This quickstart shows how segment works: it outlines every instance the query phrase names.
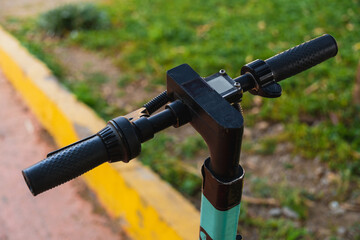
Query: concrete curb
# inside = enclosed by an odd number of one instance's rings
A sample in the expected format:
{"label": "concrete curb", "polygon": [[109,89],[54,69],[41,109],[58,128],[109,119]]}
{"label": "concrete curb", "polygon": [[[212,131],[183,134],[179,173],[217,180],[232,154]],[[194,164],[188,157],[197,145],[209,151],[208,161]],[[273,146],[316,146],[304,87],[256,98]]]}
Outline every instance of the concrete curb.
{"label": "concrete curb", "polygon": [[[125,229],[133,239],[198,239],[200,213],[185,199],[149,169],[143,166],[140,162],[133,160],[128,164],[120,163],[110,164],[106,163],[85,174],[84,179],[93,191],[97,194],[99,199],[108,212],[114,217],[123,219],[127,222]],[[61,86],[44,64],[32,56],[22,47],[18,41],[0,27],[0,67],[9,81],[22,96],[27,104],[50,134],[52,135],[59,147],[64,146],[96,132],[106,125],[91,109],[76,100],[74,96]]]}

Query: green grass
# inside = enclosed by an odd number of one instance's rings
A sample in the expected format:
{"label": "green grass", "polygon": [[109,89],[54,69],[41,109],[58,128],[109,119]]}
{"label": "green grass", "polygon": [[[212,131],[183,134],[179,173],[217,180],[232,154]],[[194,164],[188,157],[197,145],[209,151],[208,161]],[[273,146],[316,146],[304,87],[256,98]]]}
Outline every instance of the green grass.
{"label": "green grass", "polygon": [[108,80],[104,74],[94,72],[96,73],[91,73],[85,74],[85,79],[80,81],[65,81],[65,85],[68,86],[71,91],[76,95],[78,99],[86,104],[92,108],[97,112],[98,112],[101,117],[107,120],[111,119],[114,114],[119,112],[119,110],[115,109],[110,105],[107,102],[103,97],[101,93],[101,86],[107,82]]}
{"label": "green grass", "polygon": [[[197,175],[188,172],[181,163],[183,159],[182,154],[183,150],[187,148],[188,157],[192,156],[202,148],[198,148],[188,147],[188,141],[184,141],[183,143],[176,143],[174,138],[166,134],[160,133],[155,138],[153,141],[148,141],[142,145],[142,152],[139,158],[144,164],[149,166],[164,179],[185,194],[189,196],[193,196],[199,193],[201,186],[201,178]],[[193,142],[198,140],[189,140]],[[194,137],[189,139],[195,139]]]}
{"label": "green grass", "polygon": [[45,63],[48,67],[64,86],[74,93],[78,100],[83,102],[95,110],[103,119],[108,120],[118,115],[125,114],[121,109],[116,109],[107,102],[101,92],[101,87],[109,81],[105,74],[98,72],[92,72],[84,73],[84,79],[75,79],[67,73],[67,70],[55,55],[49,53],[58,45],[62,45],[62,41],[44,41],[40,28],[36,27],[36,20],[32,19],[22,20],[14,18],[10,18],[6,27],[19,40],[21,44],[29,50],[29,52]]}
{"label": "green grass", "polygon": [[[315,68],[282,83],[284,94],[280,99],[266,99],[256,119],[285,122],[289,140],[295,143],[296,151],[309,158],[319,157],[335,169],[351,168],[354,175],[359,173],[360,131],[358,127],[360,123],[357,107],[351,104],[351,95],[355,72],[359,57],[360,24],[356,15],[360,10],[359,1],[288,1],[284,0],[268,1],[190,1],[186,0],[168,1],[120,1],[113,0],[100,6],[109,14],[113,28],[101,31],[81,31],[66,40],[71,43],[112,56],[119,67],[132,79],[147,78],[151,85],[165,84],[165,71],[182,63],[187,62],[204,77],[223,67],[231,76],[239,75],[239,69],[247,62],[257,58],[265,59],[281,51],[324,33],[330,33],[338,40],[340,50],[337,57],[320,65]],[[247,96],[250,100],[244,103],[245,109],[251,108],[251,97]],[[337,116],[338,122],[334,123],[330,121],[330,115]],[[305,116],[310,116],[310,121],[304,120]],[[270,144],[267,151],[272,152]]]}
{"label": "green grass", "polygon": [[291,209],[296,212],[301,219],[306,219],[308,215],[308,208],[305,203],[306,199],[312,197],[306,192],[297,188],[291,187],[285,184],[286,183],[281,183],[277,185],[270,185],[267,179],[263,178],[250,178],[252,194],[256,197],[263,198],[274,198],[279,200],[281,206],[285,206]]}
{"label": "green grass", "polygon": [[270,155],[274,154],[277,146],[277,139],[274,137],[266,137],[261,139],[256,143],[252,142],[248,143],[250,144],[246,143],[244,148],[243,148],[244,150],[251,154]]}
{"label": "green grass", "polygon": [[242,203],[242,208],[240,213],[239,224],[239,230],[241,234],[242,229],[254,228],[258,229],[258,239],[265,240],[270,240],[281,239],[286,240],[309,239],[315,239],[305,228],[297,226],[296,223],[288,219],[280,218],[274,218],[264,219],[260,217],[254,217],[249,215],[247,211],[247,205]]}
{"label": "green grass", "polygon": [[303,239],[306,235],[309,239],[310,238],[308,233],[305,228],[298,227],[292,222],[288,220],[284,219],[272,219],[264,221],[260,220],[254,221],[254,225],[261,229],[260,234],[260,239],[268,240],[273,239],[281,239],[292,240]]}
{"label": "green grass", "polygon": [[65,74],[64,68],[61,65],[57,59],[56,56],[49,54],[47,50],[51,44],[47,42],[43,42],[39,40],[35,41],[30,41],[34,36],[38,34],[36,28],[35,19],[30,19],[26,21],[13,18],[9,18],[5,26],[21,43],[25,48],[27,48],[29,52],[45,63],[55,76],[61,80],[64,78]]}
{"label": "green grass", "polygon": [[[276,99],[265,99],[258,114],[245,116],[246,123],[253,125],[257,121],[284,122],[286,131],[286,140],[294,142],[296,152],[308,158],[319,158],[329,163],[332,168],[341,170],[350,169],[350,175],[360,175],[360,123],[359,106],[354,106],[351,101],[355,70],[360,57],[360,22],[357,14],[360,10],[360,0],[341,1],[312,0],[292,1],[283,0],[265,1],[256,0],[242,1],[200,1],[180,0],[170,1],[110,0],[97,6],[109,18],[110,23],[106,28],[94,30],[81,28],[68,30],[61,40],[57,39],[55,44],[76,45],[111,57],[124,74],[118,81],[119,88],[131,84],[138,79],[147,79],[150,84],[149,90],[165,84],[165,75],[167,70],[185,62],[189,64],[203,76],[209,75],[223,68],[232,76],[237,76],[241,67],[246,63],[257,58],[265,59],[279,52],[324,33],[330,33],[337,39],[339,46],[339,53],[337,57],[301,74],[281,83],[284,90],[283,97]],[[55,58],[47,53],[53,41],[42,41],[41,36],[45,36],[42,24],[36,25],[38,21],[22,21],[20,27],[11,30],[30,51],[44,61],[57,76],[83,101],[92,107],[105,119],[120,113],[106,103],[97,90],[105,81],[89,85],[91,77],[83,82],[69,81],[61,66],[57,63]],[[261,154],[272,154],[276,147],[276,139],[265,139],[260,142],[259,149],[250,149]],[[196,140],[190,139],[179,151],[189,157],[193,156],[194,149],[202,145]],[[252,96],[245,94],[243,104],[246,113],[252,106]],[[338,121],[332,121],[330,116],[335,117]],[[10,19],[9,24],[15,21]],[[155,154],[149,151],[148,155]],[[46,14],[40,18],[45,19]]]}
{"label": "green grass", "polygon": [[[150,90],[159,85],[165,85],[165,71],[185,62],[189,64],[203,76],[209,75],[221,68],[225,68],[232,77],[238,75],[241,67],[247,62],[257,58],[265,59],[283,50],[324,33],[330,33],[337,39],[340,51],[337,57],[282,83],[284,93],[282,97],[277,99],[265,99],[259,115],[247,117],[253,122],[261,120],[286,122],[287,137],[295,144],[295,150],[307,158],[319,157],[330,164],[333,169],[352,169],[352,175],[359,175],[360,163],[360,128],[359,107],[352,105],[351,101],[355,70],[360,57],[359,31],[360,23],[356,15],[360,10],[359,0],[335,1],[320,0],[315,2],[310,0],[296,1],[277,0],[273,1],[195,1],[183,0],[167,1],[113,0],[102,3],[99,7],[110,20],[110,27],[101,30],[75,29],[61,41],[67,44],[79,46],[111,56],[124,73],[124,77],[120,78],[118,83],[120,87],[145,77],[150,83]],[[41,53],[41,43],[33,43],[25,40],[28,34],[42,34],[39,27],[28,24],[15,33],[29,49],[47,63],[57,76],[62,74],[51,58]],[[82,85],[69,88],[85,94],[85,99],[97,99],[97,95]],[[262,143],[266,154],[271,154],[275,146],[266,141]],[[244,98],[244,110],[251,108],[251,97],[248,93]],[[94,103],[89,103],[103,116],[110,116],[101,112],[104,106],[96,107]],[[330,121],[330,115],[338,118],[336,122]]]}

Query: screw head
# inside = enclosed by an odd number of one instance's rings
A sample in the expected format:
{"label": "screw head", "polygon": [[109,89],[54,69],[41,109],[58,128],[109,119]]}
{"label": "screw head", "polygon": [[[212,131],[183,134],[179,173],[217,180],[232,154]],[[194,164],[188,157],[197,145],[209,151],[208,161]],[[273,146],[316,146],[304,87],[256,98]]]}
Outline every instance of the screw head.
{"label": "screw head", "polygon": [[239,82],[235,82],[233,85],[237,88],[241,88],[241,84]]}
{"label": "screw head", "polygon": [[227,72],[223,69],[222,69],[218,72],[222,75],[223,75]]}

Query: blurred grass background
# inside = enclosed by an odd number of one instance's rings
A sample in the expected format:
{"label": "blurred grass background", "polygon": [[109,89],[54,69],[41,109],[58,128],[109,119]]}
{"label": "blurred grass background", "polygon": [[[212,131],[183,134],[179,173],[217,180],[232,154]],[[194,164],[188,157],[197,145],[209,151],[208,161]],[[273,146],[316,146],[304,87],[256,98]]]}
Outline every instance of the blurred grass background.
{"label": "blurred grass background", "polygon": [[[245,119],[247,126],[252,127],[262,120],[271,123],[284,123],[285,133],[274,139],[264,139],[259,154],[272,154],[278,142],[292,142],[294,153],[299,154],[308,159],[319,159],[327,163],[330,168],[341,173],[345,178],[360,182],[360,106],[353,103],[353,90],[357,65],[360,59],[360,0],[336,1],[321,0],[317,1],[306,0],[298,1],[277,0],[269,1],[252,0],[244,1],[235,0],[223,1],[208,0],[204,1],[176,0],[172,1],[156,0],[151,1],[135,0],[105,0],[96,5],[66,6],[47,12],[36,18],[26,19],[8,18],[6,27],[34,54],[46,63],[56,76],[83,101],[96,110],[100,116],[106,119],[125,113],[125,109],[117,109],[99,93],[99,88],[109,82],[105,74],[88,74],[85,81],[70,80],[67,72],[51,50],[56,46],[83,48],[111,59],[115,66],[121,70],[121,76],[115,81],[119,90],[129,85],[138,85],[144,80],[148,83],[145,89],[148,93],[165,89],[166,70],[186,62],[202,76],[206,76],[224,68],[230,76],[235,77],[243,65],[255,59],[266,59],[284,50],[323,34],[328,33],[334,36],[339,46],[338,56],[304,73],[282,82],[283,96],[277,99],[264,99],[261,103],[261,108],[256,114],[249,111],[254,107],[253,96],[245,94],[242,104],[246,114]],[[201,183],[199,177],[186,171],[175,163],[181,158],[190,159],[206,148],[197,135],[179,144],[173,144],[174,136],[162,134],[155,141],[144,144],[141,158],[144,163],[151,166],[167,180],[187,195],[192,196],[198,193]],[[306,230],[291,224],[285,224],[279,220],[263,221],[251,219],[248,224],[270,230],[263,238],[272,235],[289,239],[296,239],[306,235]],[[303,203],[298,199],[302,193],[294,191],[283,202],[290,201],[294,208],[302,217],[306,217]],[[245,151],[252,152],[251,146],[246,146]],[[120,91],[117,97],[126,98]],[[142,102],[133,104],[139,106]]]}
{"label": "blurred grass background", "polygon": [[[26,40],[29,35],[43,34],[42,29],[51,35],[60,35],[62,44],[80,46],[112,57],[123,74],[119,80],[119,86],[145,78],[150,84],[147,91],[154,91],[156,85],[165,85],[165,71],[185,62],[191,65],[203,76],[209,75],[221,68],[226,69],[230,76],[238,76],[240,67],[256,58],[265,59],[279,52],[324,33],[332,34],[337,40],[339,45],[339,53],[335,60],[328,61],[305,73],[283,82],[284,93],[282,98],[265,100],[258,115],[248,117],[247,124],[251,125],[257,120],[278,121],[285,122],[289,140],[293,141],[298,152],[309,158],[319,157],[337,169],[351,169],[352,173],[360,174],[359,156],[360,152],[360,127],[359,106],[352,104],[352,93],[356,68],[360,54],[359,14],[360,10],[359,1],[287,1],[283,0],[269,1],[170,1],[126,1],[115,0],[103,2],[98,7],[105,11],[96,16],[93,10],[83,9],[78,13],[65,6],[61,13],[52,12],[42,15],[39,20],[25,22],[23,27],[14,32],[30,50],[47,62],[57,76],[62,76],[62,71],[46,53],[42,53],[43,43]],[[70,22],[70,17],[83,14],[81,19],[72,22],[91,22],[91,18],[100,20],[92,30],[77,26],[66,26],[66,21]],[[71,87],[82,95],[91,94],[98,101],[95,91],[75,83]],[[243,105],[245,109],[251,108],[252,96],[245,96]],[[108,118],[113,116],[102,113],[105,104],[100,104],[97,108],[101,115]],[[69,18],[64,20],[64,14],[68,14]],[[60,26],[58,31],[54,26]]]}

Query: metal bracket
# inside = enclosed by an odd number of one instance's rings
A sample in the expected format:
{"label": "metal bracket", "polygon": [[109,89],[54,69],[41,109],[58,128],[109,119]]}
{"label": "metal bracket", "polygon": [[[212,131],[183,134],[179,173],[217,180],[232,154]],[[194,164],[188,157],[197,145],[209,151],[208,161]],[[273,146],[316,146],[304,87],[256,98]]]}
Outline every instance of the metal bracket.
{"label": "metal bracket", "polygon": [[141,108],[136,110],[124,116],[126,118],[131,122],[132,122],[141,118],[142,117],[149,117],[150,115],[148,111],[145,107],[143,107]]}

